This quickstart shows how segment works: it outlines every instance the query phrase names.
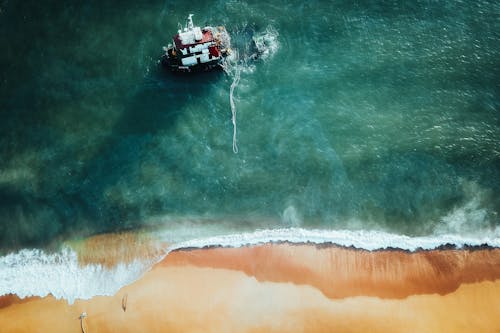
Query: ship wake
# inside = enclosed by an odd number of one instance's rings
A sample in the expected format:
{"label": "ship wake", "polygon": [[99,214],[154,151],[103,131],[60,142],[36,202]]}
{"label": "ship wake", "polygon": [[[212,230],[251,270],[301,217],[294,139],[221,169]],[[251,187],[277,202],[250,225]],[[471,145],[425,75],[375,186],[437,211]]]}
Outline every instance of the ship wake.
{"label": "ship wake", "polygon": [[[225,58],[222,64],[222,67],[227,75],[232,79],[229,92],[229,97],[232,116],[233,134],[232,147],[234,153],[238,153],[237,136],[236,105],[235,106],[234,92],[240,81],[242,72],[252,74],[255,69],[255,61],[260,59],[264,61],[272,57],[277,51],[279,47],[278,34],[277,30],[270,26],[262,32],[256,32],[248,27],[236,30],[233,36],[234,44],[232,44],[229,35],[225,35],[224,43],[230,48],[234,45],[235,48],[230,56]],[[251,38],[247,37],[251,34]]]}

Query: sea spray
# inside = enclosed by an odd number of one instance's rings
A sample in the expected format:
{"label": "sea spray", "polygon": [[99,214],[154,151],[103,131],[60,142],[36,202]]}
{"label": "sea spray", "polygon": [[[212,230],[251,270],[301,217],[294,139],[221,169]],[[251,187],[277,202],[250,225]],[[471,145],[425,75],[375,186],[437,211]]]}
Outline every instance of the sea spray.
{"label": "sea spray", "polygon": [[439,234],[444,234],[451,233],[456,234],[481,235],[485,233],[491,233],[492,229],[494,234],[499,235],[500,226],[494,224],[495,216],[490,212],[494,211],[491,206],[495,203],[491,195],[491,191],[487,191],[474,182],[463,182],[462,187],[465,198],[464,202],[460,205],[456,206],[440,219],[435,228],[434,233]]}

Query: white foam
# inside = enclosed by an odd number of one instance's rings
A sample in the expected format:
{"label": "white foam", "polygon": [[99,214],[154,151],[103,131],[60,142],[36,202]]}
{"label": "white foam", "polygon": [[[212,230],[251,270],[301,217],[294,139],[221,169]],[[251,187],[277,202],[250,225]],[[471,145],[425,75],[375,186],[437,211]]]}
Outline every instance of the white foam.
{"label": "white foam", "polygon": [[284,229],[260,230],[255,232],[197,239],[181,242],[170,247],[169,251],[185,248],[199,248],[212,246],[233,247],[238,247],[273,242],[309,243],[318,244],[332,243],[340,246],[353,247],[361,249],[372,250],[376,250],[390,248],[397,248],[405,250],[414,251],[420,249],[428,250],[437,248],[444,245],[450,244],[460,248],[466,246],[476,246],[487,245],[493,247],[500,247],[500,238],[497,233],[482,237],[470,237],[452,234],[436,236],[412,237],[377,231],[322,230],[309,230],[298,228],[282,228]]}
{"label": "white foam", "polygon": [[476,182],[465,182],[463,185],[463,190],[467,199],[462,205],[456,207],[441,218],[440,222],[435,229],[435,233],[440,234],[444,234],[451,233],[455,234],[459,233],[461,234],[466,233],[469,235],[480,235],[486,232],[493,233],[499,235],[500,233],[500,227],[497,227],[493,230],[490,229],[492,224],[488,215],[488,208],[489,195],[488,191],[482,188]]}
{"label": "white foam", "polygon": [[268,26],[265,31],[261,33],[257,33],[253,36],[253,40],[258,51],[261,59],[265,60],[269,58],[275,54],[279,48],[280,44],[279,43],[279,34],[277,30],[272,26]]}
{"label": "white foam", "polygon": [[[152,265],[152,261],[137,260],[129,264],[120,264],[110,269],[97,265],[79,266],[77,256],[73,250],[67,248],[58,253],[49,254],[41,250],[24,250],[0,257],[0,296],[11,293],[15,294],[22,298],[30,296],[45,296],[50,294],[59,299],[65,299],[71,304],[77,299],[87,299],[99,295],[114,295],[120,288],[133,282],[141,277]],[[500,247],[500,238],[498,232],[483,237],[473,236],[448,235],[417,237],[412,237],[375,231],[321,230],[309,230],[298,228],[282,228],[284,229],[261,230],[253,232],[207,237],[183,241],[170,246],[167,253],[176,249],[191,248],[200,248],[212,246],[237,247],[274,242],[309,243],[318,244],[332,243],[342,246],[353,246],[360,249],[373,250],[389,248],[396,248],[413,251],[420,249],[433,249],[446,244],[452,244],[459,248],[466,245],[473,246],[487,245],[493,247]],[[190,233],[191,238],[197,233]]]}
{"label": "white foam", "polygon": [[79,266],[76,252],[69,249],[65,249],[58,253],[50,254],[40,250],[25,250],[0,257],[0,295],[12,293],[22,298],[32,296],[45,296],[51,293],[55,298],[67,300],[71,304],[76,299],[88,299],[97,295],[113,295],[122,287],[138,279],[150,266],[151,262],[137,261],[127,264],[119,264],[110,270],[100,265],[93,265]]}

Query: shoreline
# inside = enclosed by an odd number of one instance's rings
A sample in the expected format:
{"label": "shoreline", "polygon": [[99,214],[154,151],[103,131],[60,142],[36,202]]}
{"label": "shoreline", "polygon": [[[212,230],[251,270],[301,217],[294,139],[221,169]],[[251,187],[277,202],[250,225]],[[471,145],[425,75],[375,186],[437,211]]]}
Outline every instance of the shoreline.
{"label": "shoreline", "polygon": [[271,243],[261,245],[244,247],[211,247],[198,249],[190,248],[172,251],[155,266],[185,266],[206,267],[241,271],[259,281],[286,282],[313,286],[330,298],[342,298],[354,296],[371,296],[383,298],[404,298],[411,295],[437,293],[443,295],[456,290],[461,284],[500,279],[500,248],[447,249],[412,251],[390,249],[371,251],[335,245],[318,247],[314,244],[298,244],[287,242]]}
{"label": "shoreline", "polygon": [[373,332],[445,331],[462,332],[477,331],[492,332],[500,330],[500,276],[500,248],[465,250],[429,250],[409,253],[402,251],[361,251],[331,246],[319,248],[311,244],[267,244],[233,248],[187,249],[172,251],[135,282],[122,288],[112,296],[95,296],[88,300],[77,299],[72,305],[51,296],[20,299],[16,295],[0,296],[0,326],[8,332],[50,331],[55,332],[81,332],[79,316],[83,311],[89,315],[82,321],[87,332],[197,332],[201,331],[284,332],[298,331],[319,332],[362,332],[369,329]]}
{"label": "shoreline", "polygon": [[193,246],[181,247],[172,249],[169,253],[198,250],[220,249],[232,249],[246,247],[253,247],[267,245],[279,245],[302,246],[312,246],[318,249],[331,248],[335,248],[358,251],[365,252],[380,252],[391,251],[409,253],[436,251],[459,250],[475,251],[500,249],[500,247],[493,246],[486,243],[479,245],[470,245],[466,244],[462,246],[450,243],[443,244],[430,249],[419,247],[413,250],[395,247],[389,247],[372,249],[368,249],[361,247],[357,247],[353,245],[344,245],[333,242],[326,242],[318,243],[310,241],[297,242],[285,240],[278,240],[276,241],[268,241],[243,245],[220,245],[216,244],[212,245],[206,245],[199,247]]}

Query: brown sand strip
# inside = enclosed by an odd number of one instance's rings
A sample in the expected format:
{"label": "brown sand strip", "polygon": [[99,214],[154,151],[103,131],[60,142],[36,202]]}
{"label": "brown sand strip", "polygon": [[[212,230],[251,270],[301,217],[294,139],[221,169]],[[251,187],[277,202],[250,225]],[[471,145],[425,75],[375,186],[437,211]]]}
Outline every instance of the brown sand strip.
{"label": "brown sand strip", "polygon": [[[443,296],[435,294],[411,296],[404,299],[383,299],[365,296],[340,299],[329,299],[316,289],[309,286],[286,283],[260,282],[240,271],[189,266],[157,266],[138,281],[124,288],[113,297],[95,297],[88,301],[79,301],[71,306],[48,297],[10,306],[0,310],[0,327],[2,332],[52,332],[77,333],[81,332],[79,316],[83,311],[88,314],[83,323],[86,333],[129,332],[312,332],[385,332],[437,332],[500,332],[500,281],[464,284],[455,291]],[[124,294],[128,294],[127,311],[122,310],[121,304]]]}
{"label": "brown sand strip", "polygon": [[332,246],[297,245],[285,243],[235,248],[218,248],[179,250],[169,254],[159,265],[166,267],[191,265],[199,267],[221,268],[240,271],[261,281],[288,282],[313,286],[330,298],[341,298],[364,295],[385,298],[402,298],[417,294],[430,294],[437,293],[443,295],[456,290],[461,284],[484,281],[493,281],[500,278],[500,249],[454,250],[437,250],[413,252],[394,250],[370,251]]}
{"label": "brown sand strip", "polygon": [[35,299],[40,299],[40,297],[31,297],[21,298],[14,294],[8,294],[6,295],[0,296],[0,309],[9,306],[13,304],[16,304],[25,303]]}

